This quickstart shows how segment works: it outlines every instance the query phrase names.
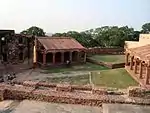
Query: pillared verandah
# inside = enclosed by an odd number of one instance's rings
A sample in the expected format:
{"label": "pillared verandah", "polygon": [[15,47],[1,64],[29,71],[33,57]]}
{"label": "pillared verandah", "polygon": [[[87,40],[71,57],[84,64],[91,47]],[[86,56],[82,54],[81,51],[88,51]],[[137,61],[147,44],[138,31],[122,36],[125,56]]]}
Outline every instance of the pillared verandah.
{"label": "pillared verandah", "polygon": [[36,61],[36,63],[44,66],[53,65],[61,65],[66,63],[66,61],[70,61],[70,63],[77,63],[82,62],[82,63],[86,62],[86,48],[84,47],[78,42],[74,39],[69,37],[39,37],[35,39],[34,56],[34,64]]}
{"label": "pillared verandah", "polygon": [[126,67],[127,71],[131,74],[131,77],[132,75],[134,79],[135,78],[140,84],[150,88],[150,44],[144,46],[128,49],[126,51],[126,57],[125,55],[126,61]]}

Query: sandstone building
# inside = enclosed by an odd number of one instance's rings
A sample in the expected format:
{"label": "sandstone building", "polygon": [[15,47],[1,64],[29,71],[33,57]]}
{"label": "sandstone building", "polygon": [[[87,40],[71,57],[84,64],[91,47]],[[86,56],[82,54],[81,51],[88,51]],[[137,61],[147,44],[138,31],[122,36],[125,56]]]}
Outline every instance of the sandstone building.
{"label": "sandstone building", "polygon": [[139,82],[142,86],[150,88],[150,34],[141,34],[139,40],[139,42],[131,41],[126,41],[125,43],[126,55],[125,53],[126,65],[126,69],[135,80]]}
{"label": "sandstone building", "polygon": [[48,66],[61,65],[65,64],[67,60],[72,64],[83,62],[83,63],[86,62],[86,48],[85,48],[78,42],[74,39],[69,37],[37,37],[35,41],[34,54],[34,63],[36,62],[38,64],[44,66]]}

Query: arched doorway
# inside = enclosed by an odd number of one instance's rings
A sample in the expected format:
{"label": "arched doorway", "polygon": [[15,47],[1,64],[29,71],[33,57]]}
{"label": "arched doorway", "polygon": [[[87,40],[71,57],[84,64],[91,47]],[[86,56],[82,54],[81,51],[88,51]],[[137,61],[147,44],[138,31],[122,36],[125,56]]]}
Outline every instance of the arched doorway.
{"label": "arched doorway", "polygon": [[70,52],[64,52],[64,62],[67,62],[65,61],[70,60]]}
{"label": "arched doorway", "polygon": [[57,52],[55,55],[55,63],[61,63],[61,52]]}
{"label": "arched doorway", "polygon": [[80,54],[76,51],[73,51],[72,54],[72,60],[73,62],[77,62],[78,60],[78,54]]}
{"label": "arched doorway", "polygon": [[37,61],[41,63],[43,63],[43,54],[41,52],[37,51]]}
{"label": "arched doorway", "polygon": [[46,58],[46,62],[48,63],[52,63],[53,61],[53,54],[51,53],[47,53]]}
{"label": "arched doorway", "polygon": [[23,59],[23,52],[20,52],[19,55],[19,60],[22,61]]}

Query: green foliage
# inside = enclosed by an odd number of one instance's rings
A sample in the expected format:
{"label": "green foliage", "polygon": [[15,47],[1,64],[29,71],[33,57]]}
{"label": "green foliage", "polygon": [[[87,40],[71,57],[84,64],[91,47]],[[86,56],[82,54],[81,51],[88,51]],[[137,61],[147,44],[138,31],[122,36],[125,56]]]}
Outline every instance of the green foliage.
{"label": "green foliage", "polygon": [[38,27],[34,26],[33,26],[28,29],[21,32],[21,34],[27,35],[40,36],[45,36],[45,34],[44,30]]}
{"label": "green foliage", "polygon": [[135,32],[133,28],[130,28],[127,26],[120,27],[116,26],[104,26],[99,28],[87,30],[83,32],[70,31],[66,33],[57,33],[52,36],[59,36],[57,37],[65,36],[74,38],[84,46],[87,47],[108,47],[112,46],[123,47],[126,40],[130,41],[130,40],[134,41],[138,40],[138,39],[140,32],[136,31]]}
{"label": "green foliage", "polygon": [[[124,42],[127,41],[138,41],[139,39],[139,34],[142,33],[150,33],[150,23],[147,23],[142,26],[142,31],[134,31],[134,29],[127,26],[117,27],[119,26],[105,26],[98,28],[87,30],[83,32],[69,31],[65,33],[57,33],[53,34],[53,36],[58,37],[71,37],[75,39],[83,45],[83,46],[88,47],[124,47]],[[40,36],[45,36],[45,32],[41,28],[34,26],[33,26],[28,29],[21,32],[21,34],[29,35]]]}
{"label": "green foliage", "polygon": [[150,23],[147,23],[143,25],[142,28],[142,33],[150,33]]}

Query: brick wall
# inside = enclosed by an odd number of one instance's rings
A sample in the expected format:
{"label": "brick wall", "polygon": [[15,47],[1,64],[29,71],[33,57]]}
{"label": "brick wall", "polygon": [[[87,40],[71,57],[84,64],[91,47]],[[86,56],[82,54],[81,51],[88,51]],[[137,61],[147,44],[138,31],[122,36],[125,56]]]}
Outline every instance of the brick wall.
{"label": "brick wall", "polygon": [[138,97],[142,98],[140,97],[145,98],[149,98],[150,100],[150,90],[146,89],[147,88],[135,87],[129,87],[128,91],[128,95],[131,97]]}
{"label": "brick wall", "polygon": [[[52,84],[48,84],[40,82],[39,83],[30,81],[26,81],[25,83],[20,83],[20,85],[15,84],[11,85],[5,84],[0,84],[0,98],[1,100],[5,99],[9,99],[24,100],[22,99],[37,100],[42,101],[59,103],[76,104],[86,105],[95,106],[101,106],[103,102],[104,103],[117,103],[136,104],[143,104],[150,105],[150,101],[145,102],[141,99],[134,100],[133,98],[128,100],[122,96],[120,95],[124,95],[124,93],[118,90],[116,91],[111,90],[111,94],[109,89],[108,91],[107,88],[96,87],[86,86],[80,86],[70,85]],[[83,89],[85,90],[80,90]]]}
{"label": "brick wall", "polygon": [[90,54],[124,54],[124,48],[90,48],[86,51]]}
{"label": "brick wall", "polygon": [[121,68],[125,67],[125,63],[118,63],[114,64],[105,62],[98,61],[88,58],[87,57],[87,61],[95,64],[107,67],[113,69],[117,68]]}

